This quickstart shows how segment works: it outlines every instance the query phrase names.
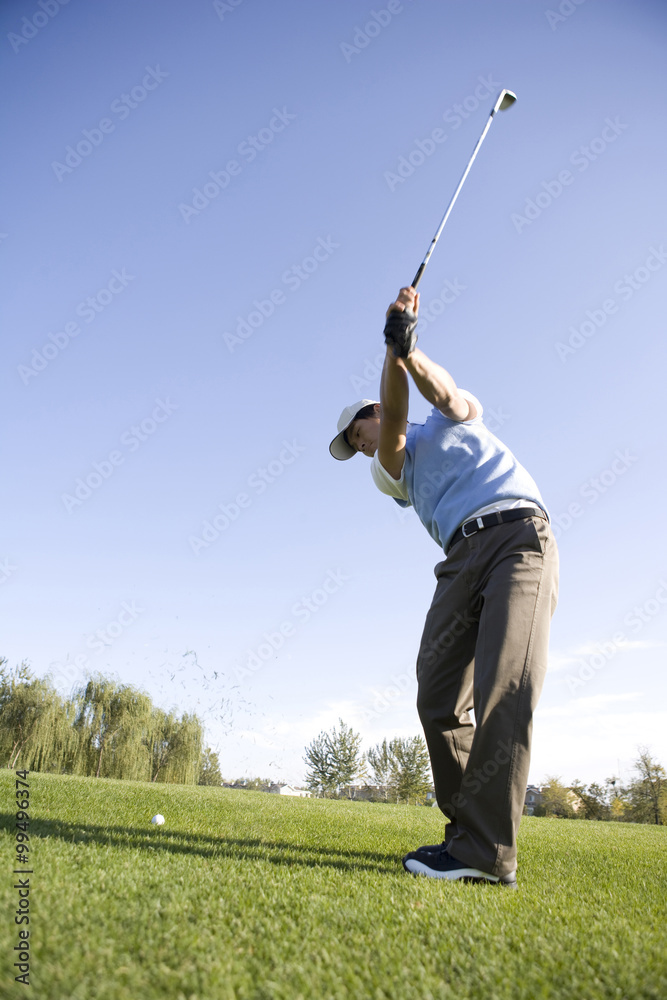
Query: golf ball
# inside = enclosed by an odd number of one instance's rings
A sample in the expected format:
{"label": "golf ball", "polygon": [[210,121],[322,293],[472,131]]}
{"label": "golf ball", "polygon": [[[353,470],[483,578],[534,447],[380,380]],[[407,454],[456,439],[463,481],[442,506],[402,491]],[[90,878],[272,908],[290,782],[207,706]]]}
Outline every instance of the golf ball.
{"label": "golf ball", "polygon": [[151,820],[152,824],[161,825],[163,825],[165,821],[164,817],[160,814],[156,814]]}

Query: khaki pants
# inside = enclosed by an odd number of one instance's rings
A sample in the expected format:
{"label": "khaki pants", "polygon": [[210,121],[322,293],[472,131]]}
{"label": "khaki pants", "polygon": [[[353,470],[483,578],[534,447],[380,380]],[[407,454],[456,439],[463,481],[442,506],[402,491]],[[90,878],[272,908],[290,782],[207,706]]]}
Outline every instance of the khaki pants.
{"label": "khaki pants", "polygon": [[[516,869],[516,837],[522,813],[529,768],[533,716],[546,673],[550,621],[558,600],[558,551],[546,519],[530,517],[484,529],[453,545],[446,560],[435,565],[437,587],[425,624],[417,665],[418,691],[417,705],[429,751],[438,805],[449,820],[444,841],[454,858],[501,877]],[[475,724],[468,714],[474,706]]]}

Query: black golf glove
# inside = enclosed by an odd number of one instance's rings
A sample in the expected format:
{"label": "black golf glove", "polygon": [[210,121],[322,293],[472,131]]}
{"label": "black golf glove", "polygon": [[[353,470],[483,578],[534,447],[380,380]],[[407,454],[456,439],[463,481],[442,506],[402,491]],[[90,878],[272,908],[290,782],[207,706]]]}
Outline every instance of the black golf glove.
{"label": "black golf glove", "polygon": [[395,357],[406,358],[412,353],[415,348],[417,340],[416,328],[417,324],[417,315],[407,308],[403,310],[391,310],[387,318],[384,330],[385,343],[391,347]]}

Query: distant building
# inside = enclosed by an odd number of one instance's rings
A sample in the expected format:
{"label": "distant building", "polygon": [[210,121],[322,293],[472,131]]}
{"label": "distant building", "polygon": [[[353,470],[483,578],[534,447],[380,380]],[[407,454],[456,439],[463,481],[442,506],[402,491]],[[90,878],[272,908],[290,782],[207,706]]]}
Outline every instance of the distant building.
{"label": "distant building", "polygon": [[[543,798],[540,788],[529,784],[526,791],[524,808],[527,815],[533,815],[536,808],[542,804]],[[580,809],[584,807],[584,803],[577,793],[568,788],[567,795],[567,800],[573,811],[577,813]]]}
{"label": "distant building", "polygon": [[343,797],[356,800],[369,801],[374,801],[384,799],[386,792],[385,787],[358,783],[354,783],[346,786],[341,786],[338,793]]}
{"label": "distant building", "polygon": [[572,789],[568,790],[567,798],[574,812],[576,813],[585,806],[584,802],[577,793],[576,794]]}
{"label": "distant building", "polygon": [[[383,802],[394,802],[395,798],[391,795],[387,785],[372,785],[365,783],[354,783],[340,788],[339,793],[342,797],[360,801]],[[426,792],[424,804],[431,806],[436,806],[435,795],[433,788]]]}
{"label": "distant building", "polygon": [[300,797],[311,797],[311,793],[309,790],[292,786],[288,784],[278,783],[271,785],[268,789],[269,793]]}
{"label": "distant building", "polygon": [[269,789],[269,785],[256,779],[239,779],[233,782],[223,782],[222,785],[227,788],[267,792]]}
{"label": "distant building", "polygon": [[542,800],[541,791],[539,787],[531,785],[528,785],[525,797],[525,808],[527,815],[533,815],[535,808],[541,804]]}

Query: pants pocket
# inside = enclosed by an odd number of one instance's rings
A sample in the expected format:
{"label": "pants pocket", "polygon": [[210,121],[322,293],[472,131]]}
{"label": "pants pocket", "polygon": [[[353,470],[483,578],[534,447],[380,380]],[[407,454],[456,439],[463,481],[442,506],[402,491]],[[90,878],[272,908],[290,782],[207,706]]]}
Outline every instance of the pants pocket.
{"label": "pants pocket", "polygon": [[551,532],[549,524],[545,519],[537,517],[529,517],[524,523],[525,529],[526,547],[533,551],[539,552],[543,557],[546,553],[548,542],[551,536]]}

